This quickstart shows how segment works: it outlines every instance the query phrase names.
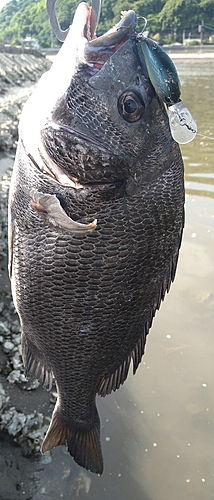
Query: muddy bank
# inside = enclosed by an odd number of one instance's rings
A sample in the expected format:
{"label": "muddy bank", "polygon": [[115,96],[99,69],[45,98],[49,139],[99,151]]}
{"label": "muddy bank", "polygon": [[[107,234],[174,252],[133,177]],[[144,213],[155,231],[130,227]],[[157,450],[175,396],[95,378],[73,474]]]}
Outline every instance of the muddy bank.
{"label": "muddy bank", "polygon": [[[50,66],[50,62],[41,56],[27,53],[3,53],[0,46],[0,183],[0,446],[1,450],[0,459],[1,480],[0,485],[0,500],[12,500],[36,498],[36,492],[38,488],[35,484],[35,474],[42,470],[42,463],[52,463],[51,454],[42,459],[39,451],[41,442],[48,427],[56,398],[55,391],[48,393],[41,389],[36,382],[30,382],[25,379],[21,355],[21,333],[20,324],[12,301],[7,266],[7,215],[8,193],[18,134],[17,130],[20,114],[24,103],[32,91],[38,79]],[[43,498],[40,493],[38,498]]]}

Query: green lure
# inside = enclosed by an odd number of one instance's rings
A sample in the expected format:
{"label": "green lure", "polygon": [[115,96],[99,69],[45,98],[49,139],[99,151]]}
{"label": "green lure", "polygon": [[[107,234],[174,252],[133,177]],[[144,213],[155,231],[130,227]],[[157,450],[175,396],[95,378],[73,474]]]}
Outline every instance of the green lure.
{"label": "green lure", "polygon": [[154,41],[143,36],[140,40],[141,47],[144,57],[147,68],[148,74],[151,82],[159,98],[167,104],[173,104],[177,103],[180,97],[180,83],[178,75],[175,67],[171,59],[161,47]]}
{"label": "green lure", "polygon": [[175,67],[170,57],[166,53],[155,41],[143,36],[143,33],[140,33],[137,38],[141,45],[142,52],[144,57],[149,77],[152,84],[158,97],[167,105],[169,114],[169,123],[172,136],[177,143],[181,144],[185,144],[193,140],[197,132],[197,126],[191,114],[183,102],[180,98],[181,93],[180,88],[180,81]]}

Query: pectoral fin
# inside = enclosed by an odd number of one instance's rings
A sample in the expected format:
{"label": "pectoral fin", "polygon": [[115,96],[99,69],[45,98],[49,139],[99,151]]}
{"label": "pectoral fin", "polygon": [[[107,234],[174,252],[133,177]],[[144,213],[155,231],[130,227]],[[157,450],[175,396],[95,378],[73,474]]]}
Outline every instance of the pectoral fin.
{"label": "pectoral fin", "polygon": [[84,234],[92,232],[96,228],[97,222],[96,218],[93,222],[87,224],[83,224],[75,221],[70,218],[66,213],[62,207],[59,200],[55,194],[45,194],[38,191],[32,188],[28,193],[32,200],[31,204],[33,208],[40,212],[43,212],[47,214],[50,224],[66,229],[76,234]]}

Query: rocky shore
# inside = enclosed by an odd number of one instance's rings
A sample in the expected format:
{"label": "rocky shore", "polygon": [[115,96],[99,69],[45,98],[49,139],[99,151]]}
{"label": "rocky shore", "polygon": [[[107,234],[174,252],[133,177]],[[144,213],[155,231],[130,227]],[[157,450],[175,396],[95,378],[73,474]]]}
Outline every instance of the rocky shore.
{"label": "rocky shore", "polygon": [[[0,182],[0,289],[0,343],[1,347],[0,356],[0,409],[1,415],[0,426],[1,430],[6,430],[23,449],[24,454],[28,455],[33,452],[38,451],[49,421],[40,413],[36,411],[37,406],[36,402],[33,412],[31,406],[24,412],[20,408],[20,401],[14,402],[21,393],[20,390],[28,391],[37,389],[39,384],[34,381],[30,382],[25,378],[21,354],[21,330],[19,320],[13,304],[10,290],[10,286],[7,269],[7,203],[11,172],[10,167]],[[50,394],[44,393],[49,401]],[[55,401],[54,394],[52,394],[52,401]]]}
{"label": "rocky shore", "polygon": [[41,54],[20,49],[16,51],[14,47],[4,46],[0,46],[0,151],[8,151],[15,150],[18,135],[17,133],[19,117],[24,103],[32,92],[33,88],[41,75],[49,69],[51,63]]}

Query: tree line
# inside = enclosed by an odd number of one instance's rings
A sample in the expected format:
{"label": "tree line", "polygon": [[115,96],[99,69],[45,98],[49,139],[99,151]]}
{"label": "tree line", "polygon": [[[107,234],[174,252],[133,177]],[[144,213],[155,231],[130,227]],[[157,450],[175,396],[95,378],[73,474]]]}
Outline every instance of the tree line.
{"label": "tree line", "polygon": [[[202,24],[206,27],[207,36],[214,33],[214,0],[103,0],[102,7],[101,17],[97,33],[98,36],[106,31],[119,21],[121,11],[131,9],[135,11],[138,16],[146,17],[148,21],[148,31],[159,41],[169,43],[182,40],[182,31],[188,32],[193,31],[197,32],[198,26]],[[42,47],[50,47],[58,43],[51,29],[46,10],[45,0],[11,0],[0,10],[0,39],[6,42],[19,44],[27,37],[36,38]],[[57,4],[57,10],[58,16],[62,29],[67,29],[72,20],[73,15],[79,2],[78,0],[59,0]],[[141,21],[139,19],[139,30]],[[144,23],[142,20],[142,27]]]}

